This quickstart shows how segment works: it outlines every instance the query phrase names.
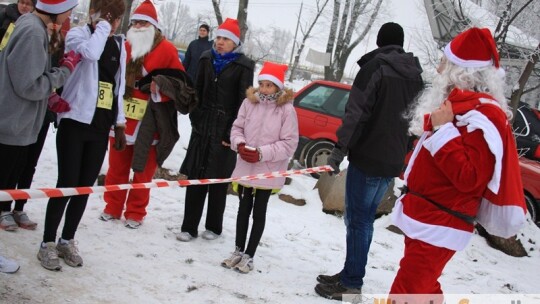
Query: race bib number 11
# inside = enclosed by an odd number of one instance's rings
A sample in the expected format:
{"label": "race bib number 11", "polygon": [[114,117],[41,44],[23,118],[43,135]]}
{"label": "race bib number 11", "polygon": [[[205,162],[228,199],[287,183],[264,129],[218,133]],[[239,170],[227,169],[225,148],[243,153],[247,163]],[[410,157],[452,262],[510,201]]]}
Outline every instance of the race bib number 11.
{"label": "race bib number 11", "polygon": [[148,101],[136,98],[131,98],[129,99],[125,99],[124,102],[124,109],[125,117],[128,118],[136,120],[141,120],[144,116],[147,106]]}

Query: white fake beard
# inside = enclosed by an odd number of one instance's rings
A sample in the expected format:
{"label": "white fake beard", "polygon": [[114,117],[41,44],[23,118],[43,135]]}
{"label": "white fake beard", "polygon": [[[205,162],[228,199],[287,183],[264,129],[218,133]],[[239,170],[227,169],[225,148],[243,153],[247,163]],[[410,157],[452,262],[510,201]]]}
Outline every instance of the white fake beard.
{"label": "white fake beard", "polygon": [[131,46],[131,59],[135,60],[145,55],[150,51],[152,47],[154,42],[155,30],[155,26],[150,26],[145,28],[130,28],[127,33],[127,40]]}

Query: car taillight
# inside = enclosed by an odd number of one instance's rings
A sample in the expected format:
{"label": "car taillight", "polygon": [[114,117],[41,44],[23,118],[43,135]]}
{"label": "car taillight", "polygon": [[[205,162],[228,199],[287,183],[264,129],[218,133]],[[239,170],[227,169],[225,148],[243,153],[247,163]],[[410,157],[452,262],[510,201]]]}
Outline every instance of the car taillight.
{"label": "car taillight", "polygon": [[534,156],[536,159],[540,159],[540,145],[538,145],[535,152]]}

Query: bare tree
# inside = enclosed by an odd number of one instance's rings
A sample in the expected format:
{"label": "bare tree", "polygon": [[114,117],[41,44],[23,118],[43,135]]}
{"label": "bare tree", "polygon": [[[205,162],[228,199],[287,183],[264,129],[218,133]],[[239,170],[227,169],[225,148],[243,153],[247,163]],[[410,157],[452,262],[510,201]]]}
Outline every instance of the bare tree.
{"label": "bare tree", "polygon": [[286,59],[286,51],[292,39],[292,33],[286,30],[274,26],[267,28],[257,28],[250,25],[251,30],[247,33],[244,46],[244,50],[254,61],[259,62],[265,60],[284,63]]}
{"label": "bare tree", "polygon": [[161,5],[159,8],[161,16],[160,20],[160,24],[167,38],[173,42],[179,40],[186,41],[191,33],[191,29],[196,28],[196,21],[190,15],[190,11],[188,6],[180,2],[182,1],[174,2],[167,2]]}
{"label": "bare tree", "polygon": [[[525,23],[534,18],[534,13],[536,10],[536,23],[540,21],[538,13],[540,6],[537,1],[529,0],[514,1],[504,0],[504,8],[501,13],[501,16],[495,30],[494,37],[500,50],[502,49],[509,57],[512,48],[506,43],[509,31],[511,25],[515,25],[523,15],[527,15],[525,18]],[[526,91],[527,84],[535,68],[536,63],[539,61],[540,49],[540,43],[536,48],[536,49],[528,54],[524,54],[528,60],[517,82],[517,86],[512,86],[512,90],[510,99],[510,103],[515,115],[515,112],[523,95]],[[537,31],[538,27],[538,23],[534,27]],[[537,10],[533,9],[535,2]],[[538,84],[532,86],[538,88]],[[535,89],[528,91],[530,92]]]}
{"label": "bare tree", "polygon": [[330,0],[316,0],[316,8],[315,15],[310,23],[309,21],[305,26],[299,26],[302,33],[303,37],[296,54],[294,60],[292,68],[290,68],[290,74],[289,81],[293,81],[294,73],[298,66],[300,57],[305,47],[305,43],[311,36],[311,32],[318,21],[323,12],[324,8],[325,8],[329,1]]}
{"label": "bare tree", "polygon": [[219,6],[221,1],[219,0],[212,0],[212,3],[216,17],[217,21],[218,26],[219,25],[223,23],[223,17],[221,13],[220,7]]}
{"label": "bare tree", "polygon": [[[501,58],[503,62],[523,62],[524,66],[517,65],[507,67],[511,73],[507,73],[510,84],[511,93],[510,99],[511,106],[515,114],[518,104],[524,93],[531,93],[539,88],[538,81],[538,71],[535,67],[540,53],[540,47],[520,47],[515,45],[522,43],[526,38],[522,37],[516,38],[516,28],[522,33],[528,33],[529,37],[535,35],[539,39],[538,26],[540,19],[540,2],[533,0],[488,0],[483,8],[487,9],[485,16],[468,16],[470,9],[465,8],[465,1],[459,0],[448,0],[444,2],[451,4],[452,10],[445,11],[449,28],[448,33],[457,33],[471,26],[486,26],[485,21],[495,17],[493,24],[495,29],[494,36]],[[448,37],[438,37],[439,46],[445,45],[453,37],[449,35]],[[536,80],[530,83],[531,76]],[[511,34],[515,35],[511,41]],[[429,9],[428,3],[425,8]],[[471,20],[473,17],[478,20]]]}
{"label": "bare tree", "polygon": [[122,22],[121,28],[120,31],[124,34],[126,34],[129,28],[130,22],[130,17],[133,6],[134,8],[133,2],[138,0],[126,0],[126,8]]}
{"label": "bare tree", "polygon": [[[378,15],[383,0],[345,0],[343,10],[341,6],[342,0],[334,0],[334,6],[330,30],[326,49],[326,53],[332,54],[330,65],[325,67],[325,80],[341,81],[348,58],[355,47],[366,37]],[[358,27],[359,16],[369,15],[365,24],[361,30]],[[354,32],[359,32],[356,38],[351,42]]]}
{"label": "bare tree", "polygon": [[[237,18],[241,32],[240,40],[243,41],[248,30],[247,20],[249,0],[239,0],[238,12],[237,13]],[[219,25],[223,23],[223,18],[220,7],[220,0],[211,0],[214,10],[218,24]]]}

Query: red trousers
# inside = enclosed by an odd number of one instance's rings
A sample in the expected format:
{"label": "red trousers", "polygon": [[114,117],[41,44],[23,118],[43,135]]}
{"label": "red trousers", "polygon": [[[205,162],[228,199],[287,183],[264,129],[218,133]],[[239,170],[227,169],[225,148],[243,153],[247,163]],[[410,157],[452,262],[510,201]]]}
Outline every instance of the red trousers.
{"label": "red trousers", "polygon": [[[150,189],[137,189],[135,190],[124,190],[108,192],[104,193],[104,199],[106,203],[104,212],[120,219],[125,204],[124,218],[141,222],[146,215],[146,208],[149,203],[150,193]],[[129,183],[134,147],[133,145],[127,145],[124,151],[118,151],[114,149],[114,138],[111,137],[109,151],[109,167],[105,179],[105,185],[121,184],[125,184]],[[143,172],[134,172],[133,179],[133,183],[142,183],[151,182],[157,167],[155,146],[152,145],[145,168]]]}
{"label": "red trousers", "polygon": [[390,298],[396,299],[396,303],[405,303],[405,298],[411,303],[442,303],[444,300],[442,294],[441,286],[438,280],[445,266],[455,253],[455,251],[445,248],[437,247],[429,244],[422,241],[405,237],[405,245],[404,256],[400,262],[400,268],[395,278],[390,291]]}

